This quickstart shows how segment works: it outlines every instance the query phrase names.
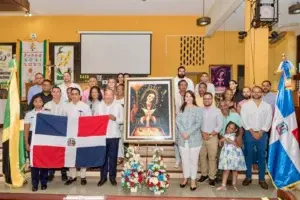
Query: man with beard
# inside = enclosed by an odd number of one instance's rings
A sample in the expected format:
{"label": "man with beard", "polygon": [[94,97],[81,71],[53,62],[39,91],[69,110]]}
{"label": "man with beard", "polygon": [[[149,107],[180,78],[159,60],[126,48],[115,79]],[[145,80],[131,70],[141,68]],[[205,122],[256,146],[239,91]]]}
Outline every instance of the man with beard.
{"label": "man with beard", "polygon": [[208,73],[204,72],[203,72],[200,79],[200,83],[196,85],[195,90],[195,95],[196,97],[199,96],[199,86],[201,82],[202,83],[205,83],[207,87],[207,92],[209,92],[213,94],[214,97],[215,95],[215,88],[214,84],[213,84],[209,81],[209,77]]}
{"label": "man with beard", "polygon": [[186,81],[188,86],[187,90],[190,90],[194,92],[194,85],[193,81],[185,76],[185,71],[186,71],[185,67],[181,66],[178,69],[178,73],[176,77],[174,79],[175,90],[175,94],[178,94],[179,92],[179,88],[177,87],[179,82],[179,81],[184,80]]}
{"label": "man with beard", "polygon": [[275,94],[270,91],[271,87],[271,82],[268,80],[266,80],[262,82],[262,86],[263,92],[264,94],[262,98],[263,100],[264,101],[271,105],[273,112],[274,114],[276,99],[276,94]]}
{"label": "man with beard", "polygon": [[264,189],[268,189],[268,186],[265,180],[266,164],[266,151],[268,142],[268,132],[271,126],[272,120],[272,109],[269,104],[262,100],[263,91],[261,87],[255,86],[252,90],[252,98],[245,103],[243,105],[241,109],[241,117],[243,126],[245,130],[244,139],[246,167],[247,165],[246,177],[243,182],[243,186],[247,186],[252,183],[252,170],[254,147],[257,151],[256,155],[257,155],[259,171],[259,182],[260,186]]}
{"label": "man with beard", "polygon": [[243,94],[244,99],[238,103],[237,109],[238,113],[240,113],[241,107],[241,106],[251,98],[251,88],[249,87],[244,87],[242,91],[242,96]]}

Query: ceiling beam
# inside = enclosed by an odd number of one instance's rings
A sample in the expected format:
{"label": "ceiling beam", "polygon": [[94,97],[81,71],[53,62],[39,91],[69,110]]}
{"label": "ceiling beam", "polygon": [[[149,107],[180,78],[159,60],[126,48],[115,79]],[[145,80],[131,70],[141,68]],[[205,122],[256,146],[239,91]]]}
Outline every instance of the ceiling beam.
{"label": "ceiling beam", "polygon": [[[212,22],[211,23],[210,25],[206,26],[206,32],[205,36],[209,37],[213,35],[222,25],[231,15],[244,1],[245,0],[217,0],[213,5],[209,11],[206,15],[206,16],[210,17]],[[243,20],[245,19],[240,19]]]}
{"label": "ceiling beam", "polygon": [[30,9],[30,4],[28,0],[0,0],[0,11],[29,11]]}

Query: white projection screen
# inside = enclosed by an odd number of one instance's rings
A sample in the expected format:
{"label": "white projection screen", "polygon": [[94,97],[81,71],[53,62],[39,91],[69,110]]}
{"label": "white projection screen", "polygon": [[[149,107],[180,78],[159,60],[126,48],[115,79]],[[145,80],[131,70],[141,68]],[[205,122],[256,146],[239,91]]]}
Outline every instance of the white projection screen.
{"label": "white projection screen", "polygon": [[151,42],[152,32],[79,32],[81,40],[81,74],[116,74],[120,73],[139,74],[143,74],[147,75],[151,74]]}

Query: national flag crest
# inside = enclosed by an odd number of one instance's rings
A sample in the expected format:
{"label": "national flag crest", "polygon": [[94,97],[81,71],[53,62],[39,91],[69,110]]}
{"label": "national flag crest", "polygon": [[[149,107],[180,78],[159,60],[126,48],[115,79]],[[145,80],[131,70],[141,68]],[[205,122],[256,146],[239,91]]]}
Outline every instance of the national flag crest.
{"label": "national flag crest", "polygon": [[85,116],[74,119],[63,116],[57,116],[46,114],[38,114],[37,119],[35,133],[33,134],[30,155],[31,153],[31,166],[35,167],[44,168],[80,167],[98,167],[103,165],[105,161],[106,151],[106,134],[109,118],[108,116]]}
{"label": "national flag crest", "polygon": [[300,179],[300,141],[292,94],[292,90],[285,87],[285,79],[289,77],[289,70],[291,69],[290,62],[285,60],[281,63],[282,69],[282,73],[278,87],[278,91],[275,109],[274,119],[273,120],[269,146],[268,166],[268,170],[274,184],[278,188],[289,187],[299,183]]}

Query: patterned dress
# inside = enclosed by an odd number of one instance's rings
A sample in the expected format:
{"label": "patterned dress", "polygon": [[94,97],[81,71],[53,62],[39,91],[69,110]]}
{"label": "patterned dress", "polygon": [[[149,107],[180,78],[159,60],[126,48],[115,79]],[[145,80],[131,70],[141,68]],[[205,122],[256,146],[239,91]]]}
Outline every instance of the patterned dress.
{"label": "patterned dress", "polygon": [[[228,143],[225,141],[224,145],[222,148],[220,155],[218,168],[221,170],[228,170],[245,171],[246,169],[246,165],[244,156],[241,148],[239,147],[237,147],[233,144]],[[225,133],[224,138],[228,138],[234,141],[236,136],[235,137],[235,133],[230,133],[232,134],[226,134]]]}

